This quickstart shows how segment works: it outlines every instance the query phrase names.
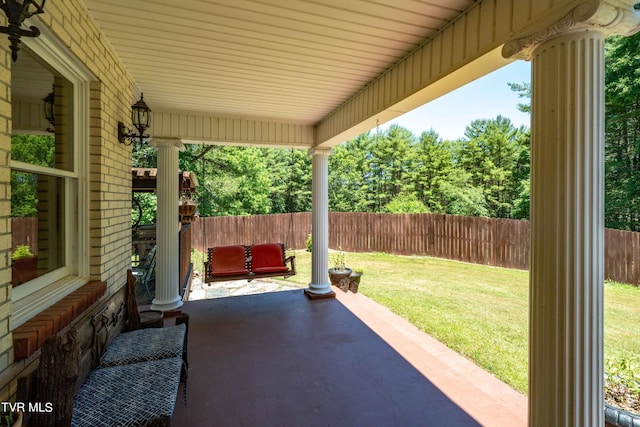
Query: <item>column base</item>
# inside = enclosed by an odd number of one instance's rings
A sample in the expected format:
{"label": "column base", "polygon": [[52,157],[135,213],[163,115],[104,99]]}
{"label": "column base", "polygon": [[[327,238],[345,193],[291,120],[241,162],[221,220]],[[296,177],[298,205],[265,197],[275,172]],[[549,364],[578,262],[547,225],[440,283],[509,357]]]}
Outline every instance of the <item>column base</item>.
{"label": "column base", "polygon": [[304,290],[307,297],[313,300],[318,299],[335,298],[335,293],[332,289],[330,283],[326,282],[328,283],[320,284],[310,283],[308,288]]}
{"label": "column base", "polygon": [[308,289],[304,289],[304,292],[307,297],[312,300],[324,299],[335,298],[337,294],[333,291],[331,289],[329,293],[316,293],[307,288]]}
{"label": "column base", "polygon": [[181,308],[183,304],[182,299],[177,295],[176,298],[172,300],[162,300],[154,299],[150,308],[152,310],[158,310],[164,312],[175,311]]}

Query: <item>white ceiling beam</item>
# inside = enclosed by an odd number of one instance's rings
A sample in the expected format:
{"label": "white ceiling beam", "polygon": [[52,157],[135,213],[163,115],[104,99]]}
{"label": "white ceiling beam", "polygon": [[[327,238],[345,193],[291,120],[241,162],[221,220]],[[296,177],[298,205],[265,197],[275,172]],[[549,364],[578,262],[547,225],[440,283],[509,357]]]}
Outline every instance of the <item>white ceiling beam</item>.
{"label": "white ceiling beam", "polygon": [[183,143],[200,144],[218,144],[244,146],[262,146],[278,148],[292,148],[307,149],[313,147],[315,127],[308,125],[256,119],[218,117],[211,115],[204,115],[184,113],[160,112],[153,112],[151,119],[152,126],[149,133],[155,138],[180,138]]}

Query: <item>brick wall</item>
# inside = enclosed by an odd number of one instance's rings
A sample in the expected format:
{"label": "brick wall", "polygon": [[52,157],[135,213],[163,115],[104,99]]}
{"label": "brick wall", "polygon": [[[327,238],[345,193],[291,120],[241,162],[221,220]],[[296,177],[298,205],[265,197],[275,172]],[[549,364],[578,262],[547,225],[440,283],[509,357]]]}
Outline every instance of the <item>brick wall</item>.
{"label": "brick wall", "polygon": [[[95,24],[82,3],[76,0],[59,0],[46,3],[44,14],[38,16],[43,26],[48,28],[96,77],[90,85],[90,133],[88,141],[82,141],[89,149],[89,191],[90,279],[107,282],[107,293],[111,294],[126,281],[126,270],[130,264],[131,243],[130,226],[131,182],[131,150],[117,141],[117,121],[125,121],[129,117],[132,101],[131,78],[113,52],[106,38]],[[9,164],[11,121],[11,60],[6,35],[0,35],[0,402],[16,394],[17,378],[36,363],[33,359],[14,363],[10,322],[11,311],[10,262],[11,239],[10,220],[10,175]],[[0,25],[7,24],[4,15],[0,14]]]}
{"label": "brick wall", "polygon": [[[10,173],[8,168],[10,155],[11,103],[10,95],[11,69],[11,58],[6,37],[2,37],[0,44],[0,369],[5,369],[12,363],[12,341],[10,327],[11,303],[11,287],[10,283],[11,277],[10,253],[11,249],[10,200]],[[6,400],[6,396],[15,393],[16,381],[11,381],[0,392],[0,400]],[[1,14],[0,25],[6,25],[6,18]]]}
{"label": "brick wall", "polygon": [[131,78],[113,52],[108,41],[88,14],[83,4],[76,0],[64,0],[47,3],[44,14],[39,16],[46,26],[66,45],[96,77],[90,88],[90,135],[89,139],[90,189],[90,231],[91,279],[107,281],[110,291],[125,282],[125,272],[130,263],[130,221],[131,187],[130,171],[131,165],[131,151],[117,141],[117,122],[125,120],[130,116],[130,108],[132,103]]}

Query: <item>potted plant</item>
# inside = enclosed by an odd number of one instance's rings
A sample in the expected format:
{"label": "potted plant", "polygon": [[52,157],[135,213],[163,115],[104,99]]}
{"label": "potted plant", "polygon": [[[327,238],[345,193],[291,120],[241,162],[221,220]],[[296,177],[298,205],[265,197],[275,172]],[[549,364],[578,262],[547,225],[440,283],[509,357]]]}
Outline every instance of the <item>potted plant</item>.
{"label": "potted plant", "polygon": [[349,290],[354,293],[357,293],[363,271],[363,269],[361,268],[355,268],[353,272],[350,276],[350,279]]}
{"label": "potted plant", "polygon": [[349,285],[350,277],[353,271],[349,268],[345,267],[345,263],[346,257],[344,253],[339,247],[339,251],[334,255],[333,259],[333,263],[334,267],[329,269],[329,277],[332,285],[337,286],[344,290],[348,289]]}
{"label": "potted plant", "polygon": [[37,256],[33,255],[28,245],[18,245],[12,254],[12,285],[15,286],[25,283],[37,277]]}
{"label": "potted plant", "polygon": [[196,213],[197,211],[197,200],[193,199],[190,192],[184,192],[179,201],[179,214],[181,223],[190,223],[194,221],[197,217]]}

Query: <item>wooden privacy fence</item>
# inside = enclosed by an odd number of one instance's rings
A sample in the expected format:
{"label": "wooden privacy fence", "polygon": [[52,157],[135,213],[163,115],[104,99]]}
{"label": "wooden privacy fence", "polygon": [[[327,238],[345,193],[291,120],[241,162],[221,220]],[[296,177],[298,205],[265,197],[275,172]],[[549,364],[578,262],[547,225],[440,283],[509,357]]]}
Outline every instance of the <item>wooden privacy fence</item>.
{"label": "wooden privacy fence", "polygon": [[[424,255],[476,263],[522,269],[528,268],[529,224],[525,221],[500,220],[484,218],[429,214],[390,214],[329,212],[329,247],[352,252],[381,252],[405,255]],[[192,224],[192,246],[200,251],[215,246],[272,242],[283,242],[290,248],[300,249],[306,247],[306,240],[311,231],[311,213],[285,214],[201,218]]]}
{"label": "wooden privacy fence", "polygon": [[311,231],[311,212],[300,213],[263,215],[214,217],[200,218],[191,224],[192,229],[191,233],[192,247],[202,251],[213,246],[238,245],[248,245],[256,243],[283,243],[289,248],[299,249],[306,247],[306,240]]}
{"label": "wooden privacy fence", "polygon": [[[527,270],[529,266],[529,222],[525,221],[432,214],[394,214],[329,212],[329,248],[355,252],[382,252],[403,255],[423,255],[501,267]],[[301,249],[305,247],[307,237],[311,232],[311,213],[201,218],[192,225],[192,245],[200,251],[213,246],[270,242],[283,242],[290,248]],[[605,229],[605,277],[619,282],[635,284],[640,283],[640,233],[609,229]]]}
{"label": "wooden privacy fence", "polygon": [[529,222],[509,220],[434,214],[391,214],[369,213],[341,213],[333,212],[329,214],[330,247],[356,252],[380,252],[404,255],[423,255],[507,268],[528,269]]}
{"label": "wooden privacy fence", "polygon": [[12,250],[15,250],[16,247],[20,245],[28,245],[35,256],[38,252],[38,222],[37,218],[11,218],[12,242]]}
{"label": "wooden privacy fence", "polygon": [[640,233],[636,232],[626,231],[611,229],[605,229],[605,241],[604,245],[605,249],[605,277],[618,282],[632,284],[636,285],[640,284]]}

